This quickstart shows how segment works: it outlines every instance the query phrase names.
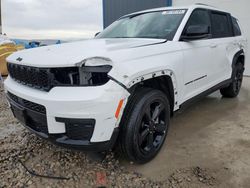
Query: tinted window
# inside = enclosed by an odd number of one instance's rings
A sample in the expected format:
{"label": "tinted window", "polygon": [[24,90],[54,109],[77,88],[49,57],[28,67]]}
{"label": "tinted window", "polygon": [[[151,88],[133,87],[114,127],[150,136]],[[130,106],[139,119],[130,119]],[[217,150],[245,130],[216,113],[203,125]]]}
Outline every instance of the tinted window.
{"label": "tinted window", "polygon": [[188,22],[187,27],[193,25],[191,26],[196,25],[205,25],[209,26],[211,25],[210,23],[210,19],[209,14],[207,10],[202,10],[198,9],[200,10],[195,10],[190,17]]}
{"label": "tinted window", "polygon": [[232,17],[232,20],[234,32],[235,36],[240,36],[241,35],[241,31],[239,25],[237,21],[237,19]]}
{"label": "tinted window", "polygon": [[211,16],[212,22],[212,32],[213,38],[218,38],[229,37],[233,36],[232,30],[227,14],[221,13],[216,13],[212,12]]}

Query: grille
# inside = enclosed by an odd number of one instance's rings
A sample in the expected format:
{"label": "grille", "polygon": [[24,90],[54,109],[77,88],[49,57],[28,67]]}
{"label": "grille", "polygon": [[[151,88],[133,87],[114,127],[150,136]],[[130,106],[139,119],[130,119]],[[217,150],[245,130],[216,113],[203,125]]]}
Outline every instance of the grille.
{"label": "grille", "polygon": [[9,92],[8,93],[9,98],[16,102],[18,104],[19,104],[24,107],[31,110],[38,112],[42,114],[46,114],[46,108],[43,106],[29,101],[16,96],[16,95],[13,94]]}
{"label": "grille", "polygon": [[22,84],[30,86],[41,90],[48,91],[52,88],[51,83],[51,77],[50,70],[45,68],[38,68],[21,65],[14,64],[10,63],[8,63],[8,67],[9,75],[16,81]]}
{"label": "grille", "polygon": [[28,118],[26,120],[26,126],[27,126],[36,131],[48,135],[48,131],[47,120],[45,115],[40,116],[39,118],[37,117],[33,114],[28,112],[27,115]]}
{"label": "grille", "polygon": [[40,68],[27,66],[19,64],[8,63],[8,69],[10,77],[17,82],[30,87],[44,91],[48,91],[54,87],[58,86],[62,87],[77,86],[98,86],[106,84],[110,79],[108,76],[108,72],[111,70],[111,66],[87,67],[68,67]]}

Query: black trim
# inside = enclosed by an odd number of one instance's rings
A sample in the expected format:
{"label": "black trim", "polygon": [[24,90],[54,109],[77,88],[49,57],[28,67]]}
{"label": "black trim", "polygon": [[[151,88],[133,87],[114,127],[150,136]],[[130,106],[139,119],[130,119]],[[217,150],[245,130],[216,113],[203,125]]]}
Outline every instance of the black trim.
{"label": "black trim", "polygon": [[85,119],[67,118],[63,118],[57,117],[55,118],[57,122],[60,122],[65,124],[65,128],[66,132],[64,135],[69,138],[67,139],[75,140],[80,141],[78,140],[85,141],[90,141],[91,138],[93,134],[96,122],[96,120],[94,119]]}
{"label": "black trim", "polygon": [[[231,16],[229,13],[222,11],[214,10],[210,10],[210,18],[212,26],[212,30],[211,31],[212,35],[212,39],[226,38],[235,37],[233,31]],[[230,35],[228,36],[223,36],[215,37],[214,34],[214,29],[213,31],[214,25],[212,17],[212,14],[223,15],[227,17],[227,21],[229,26],[230,31]]]}
{"label": "black trim", "polygon": [[33,131],[39,132],[43,137],[48,137],[47,119],[46,114],[41,113],[28,108],[25,106],[23,106],[12,99],[7,95],[7,98],[10,104],[11,109],[15,118],[19,120],[24,126],[25,123],[25,127]]}
{"label": "black trim", "polygon": [[196,8],[196,10],[195,8],[189,17],[188,20],[185,25],[184,30],[183,28],[182,33],[179,39],[179,41],[183,42],[181,41],[183,41],[182,39],[182,35],[183,37],[185,33],[188,26],[189,26],[189,22],[191,18],[195,11],[199,10],[206,11],[208,13],[209,17],[210,25],[209,24],[210,30],[210,31],[208,35],[208,38],[202,38],[197,40],[207,40],[212,38],[212,25],[211,21],[210,10],[206,8]]}
{"label": "black trim", "polygon": [[[242,36],[242,33],[241,28],[239,24],[239,20],[231,15],[231,20],[234,34],[235,37]],[[234,23],[235,21],[237,25],[239,30],[238,32],[240,33],[238,35],[236,31],[235,32],[235,27]]]}
{"label": "black trim", "polygon": [[[209,8],[198,8],[194,9],[190,16],[189,15],[188,21],[187,21],[185,26],[179,39],[179,41],[184,41],[181,39],[188,25],[188,23],[193,13],[197,10],[203,10],[208,11],[208,12],[210,19],[210,29],[211,37],[207,38],[200,39],[203,40],[213,39],[226,38],[235,37],[233,30],[233,28],[231,14],[227,12],[215,10],[208,7]],[[232,31],[231,31],[233,35],[228,37],[224,37],[214,38],[213,35],[213,31],[212,33],[213,28],[212,15],[211,17],[212,13],[213,12],[219,14],[225,14],[227,16],[230,27],[231,30],[232,28]]]}
{"label": "black trim", "polygon": [[232,79],[227,79],[229,80],[226,80],[220,83],[205,91],[190,99],[186,101],[182,104],[181,103],[180,110],[178,111],[182,111],[192,104],[200,100],[210,94],[218,90],[219,89],[229,86],[232,81]]}
{"label": "black trim", "polygon": [[7,65],[10,77],[15,81],[23,85],[40,90],[48,92],[55,87],[86,87],[101,86],[105,84],[109,81],[108,74],[112,67],[110,65],[106,65],[93,67],[86,66],[82,67],[72,66],[74,67],[37,67],[24,65],[20,64],[10,63],[8,61]]}
{"label": "black trim", "polygon": [[123,84],[114,78],[108,75],[109,79],[113,81],[119,85],[130,93],[127,87]]}
{"label": "black trim", "polygon": [[[236,64],[237,64],[238,60],[238,58],[242,55],[244,55],[244,51],[242,48],[241,50],[237,52],[234,56],[232,64],[232,71],[234,69]],[[242,63],[245,64],[245,62]]]}
{"label": "black trim", "polygon": [[119,134],[119,129],[117,128],[114,129],[111,139],[109,141],[101,142],[94,142],[78,140],[74,140],[70,139],[66,136],[62,134],[54,134],[46,135],[36,131],[24,125],[25,127],[33,133],[34,133],[38,136],[49,141],[50,142],[56,145],[58,145],[65,148],[73,149],[77,150],[86,151],[98,152],[107,151],[113,148],[115,144]]}
{"label": "black trim", "polygon": [[81,69],[82,71],[87,72],[102,73],[108,73],[112,68],[112,66],[108,65],[103,65],[99,66],[82,66]]}
{"label": "black trim", "polygon": [[95,119],[83,119],[73,118],[75,119],[71,118],[65,118],[57,117],[54,119],[58,122],[65,123],[80,124],[95,124]]}
{"label": "black trim", "polygon": [[62,137],[53,139],[53,137],[50,137],[49,141],[50,141],[56,144],[64,147],[69,148],[80,150],[89,151],[99,152],[103,151],[107,151],[113,148],[115,144],[119,134],[119,129],[117,128],[115,128],[112,135],[110,140],[105,142],[98,142],[94,143],[89,141],[83,141],[71,140],[65,137]]}
{"label": "black trim", "polygon": [[185,83],[185,85],[188,85],[195,82],[207,77],[207,75],[205,75],[203,76],[189,82]]}
{"label": "black trim", "polygon": [[11,99],[13,101],[21,106],[33,111],[46,115],[46,108],[42,105],[26,100],[19,97],[15,95],[10,92],[7,92],[7,98]]}
{"label": "black trim", "polygon": [[228,17],[232,31],[233,38],[234,37],[236,37],[235,31],[234,30],[233,19],[232,15],[228,13]]}

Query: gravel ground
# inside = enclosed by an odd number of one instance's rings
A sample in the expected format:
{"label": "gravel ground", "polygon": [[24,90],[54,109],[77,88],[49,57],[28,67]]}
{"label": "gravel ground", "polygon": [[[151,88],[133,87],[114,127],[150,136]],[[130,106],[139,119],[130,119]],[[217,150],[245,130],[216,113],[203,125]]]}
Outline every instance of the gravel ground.
{"label": "gravel ground", "polygon": [[[87,154],[83,152],[67,150],[51,144],[37,137],[23,128],[21,124],[16,121],[9,108],[4,95],[2,86],[0,90],[0,175],[1,179],[0,183],[0,187],[216,187],[220,183],[216,178],[216,172],[199,167],[193,167],[176,170],[168,177],[163,181],[153,181],[136,172],[130,171],[119,162],[119,158],[115,157],[111,152],[105,155]],[[63,177],[68,179],[65,180],[32,176],[21,163],[33,172],[41,175]]]}

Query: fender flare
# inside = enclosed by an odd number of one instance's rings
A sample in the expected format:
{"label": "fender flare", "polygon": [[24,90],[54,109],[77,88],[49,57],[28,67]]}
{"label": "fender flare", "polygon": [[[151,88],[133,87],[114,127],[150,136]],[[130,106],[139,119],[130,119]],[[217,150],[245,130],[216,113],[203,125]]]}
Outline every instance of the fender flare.
{"label": "fender flare", "polygon": [[[244,50],[242,49],[240,50],[234,55],[232,64],[232,74],[231,76],[232,80],[234,75],[233,74],[234,71],[233,70],[234,70],[240,56],[244,56],[245,58]],[[243,67],[245,63],[246,62],[243,62]]]}
{"label": "fender flare", "polygon": [[127,87],[129,91],[134,86],[139,84],[143,82],[144,81],[155,78],[163,76],[169,76],[171,79],[173,87],[173,92],[174,106],[174,110],[175,110],[179,109],[178,98],[179,100],[178,95],[177,82],[175,74],[174,75],[173,71],[167,69],[165,70],[161,70],[148,73],[135,78],[136,79],[131,80],[126,86]]}
{"label": "fender flare", "polygon": [[[232,63],[232,71],[234,69],[236,64],[237,64],[238,59],[241,55],[245,56],[244,50],[242,49],[240,50],[234,55]],[[244,61],[243,63],[245,63]]]}

